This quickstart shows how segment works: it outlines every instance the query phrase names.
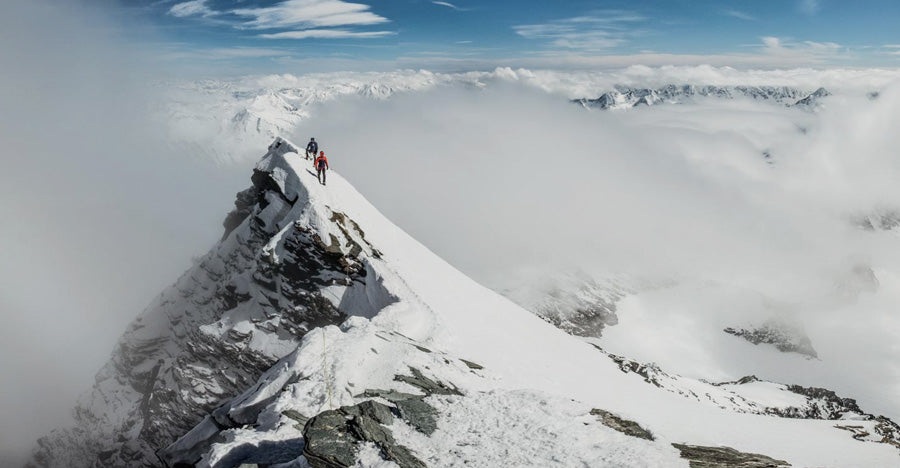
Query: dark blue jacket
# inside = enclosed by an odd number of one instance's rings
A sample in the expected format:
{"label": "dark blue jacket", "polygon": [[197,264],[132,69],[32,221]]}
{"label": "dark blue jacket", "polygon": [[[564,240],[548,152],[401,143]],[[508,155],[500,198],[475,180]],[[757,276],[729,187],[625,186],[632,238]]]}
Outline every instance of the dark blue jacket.
{"label": "dark blue jacket", "polygon": [[308,152],[318,153],[318,146],[317,142],[314,141],[310,141],[307,146],[306,148]]}

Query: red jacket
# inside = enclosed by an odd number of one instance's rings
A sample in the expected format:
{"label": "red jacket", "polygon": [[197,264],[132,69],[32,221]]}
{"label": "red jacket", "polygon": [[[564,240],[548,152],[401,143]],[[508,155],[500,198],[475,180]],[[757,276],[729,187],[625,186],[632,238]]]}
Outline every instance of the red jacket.
{"label": "red jacket", "polygon": [[320,155],[314,162],[314,167],[318,169],[319,165],[320,165],[320,161],[324,162],[324,164],[326,169],[329,167],[327,158],[323,155]]}

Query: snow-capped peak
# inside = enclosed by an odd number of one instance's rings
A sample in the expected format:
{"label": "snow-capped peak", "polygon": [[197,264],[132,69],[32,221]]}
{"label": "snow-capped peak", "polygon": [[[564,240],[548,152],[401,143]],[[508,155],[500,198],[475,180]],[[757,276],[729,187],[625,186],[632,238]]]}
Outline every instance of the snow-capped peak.
{"label": "snow-capped peak", "polygon": [[[386,219],[340,175],[330,172],[327,186],[318,183],[309,162],[292,143],[278,137],[254,170],[251,187],[238,194],[234,210],[226,220],[226,236],[132,323],[94,387],[76,410],[77,426],[42,438],[32,466],[191,466],[225,468],[251,464],[285,467],[422,467],[567,466],[677,467],[715,455],[737,459],[755,454],[777,466],[782,459],[796,466],[882,467],[897,463],[897,425],[854,408],[811,403],[825,393],[750,380],[716,385],[666,373],[657,367],[610,355],[592,343],[566,333],[466,277]],[[855,420],[799,419],[827,406],[825,413]]]}

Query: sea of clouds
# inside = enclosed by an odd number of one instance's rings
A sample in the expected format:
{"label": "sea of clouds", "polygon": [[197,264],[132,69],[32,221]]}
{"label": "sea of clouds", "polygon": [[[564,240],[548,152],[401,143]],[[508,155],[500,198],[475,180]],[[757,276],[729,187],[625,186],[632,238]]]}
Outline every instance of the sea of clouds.
{"label": "sea of clouds", "polygon": [[[735,379],[751,373],[774,380],[829,388],[858,399],[867,410],[898,416],[900,314],[893,307],[900,294],[900,259],[895,232],[870,232],[859,227],[860,218],[895,212],[900,204],[898,137],[891,129],[900,108],[900,86],[887,83],[873,100],[863,88],[836,93],[816,112],[746,99],[700,100],[692,104],[646,107],[620,112],[589,111],[527,84],[509,81],[484,88],[446,87],[380,101],[350,99],[324,106],[295,134],[298,141],[315,134],[332,164],[391,219],[471,277],[498,291],[536,290],[574,270],[594,278],[641,278],[656,284],[677,284],[668,300],[648,295],[649,318],[639,326],[609,330],[612,351],[667,365],[666,369],[702,378]],[[722,333],[723,326],[757,325],[774,318],[801,324],[820,354],[819,360],[751,354],[736,349],[735,339]],[[878,279],[878,291],[869,290],[860,272],[871,270]]]}
{"label": "sea of clouds", "polygon": [[[594,72],[508,69],[444,75],[421,71],[362,74],[252,76],[224,82],[231,91],[332,85],[336,82],[396,83],[415,78],[415,89],[379,101],[349,94],[309,106],[309,117],[288,132],[299,144],[316,135],[332,164],[393,221],[471,277],[498,290],[527,287],[576,269],[592,275],[622,274],[741,288],[763,296],[802,317],[817,346],[840,355],[810,377],[852,393],[875,410],[900,416],[894,396],[900,389],[897,299],[900,295],[900,259],[894,234],[860,231],[850,220],[861,215],[900,207],[897,119],[900,100],[895,69],[749,70],[708,67],[642,67]],[[266,146],[223,160],[204,159],[200,150],[229,128],[197,131],[195,146],[182,144],[191,134],[179,133],[176,142],[157,111],[173,96],[157,85],[167,80],[102,19],[34,1],[5,4],[0,31],[16,41],[0,41],[0,94],[3,104],[0,125],[4,170],[0,172],[0,237],[4,260],[0,265],[0,420],[17,422],[0,428],[0,457],[21,458],[38,435],[63,422],[77,395],[89,387],[124,326],[216,240],[235,193],[248,185],[251,167]],[[594,97],[618,84],[655,87],[671,83],[793,86],[810,91],[823,86],[835,93],[818,113],[741,99],[635,109],[624,112],[591,112],[567,101],[574,97]],[[874,269],[882,288],[842,301],[831,300],[842,278],[860,263]],[[183,85],[204,112],[233,112],[233,105],[208,100],[236,95]],[[683,320],[701,320],[735,295],[719,301],[697,300],[698,308],[678,307]],[[661,347],[633,348],[648,360],[667,350]],[[762,318],[759,311],[746,306],[748,318]]]}

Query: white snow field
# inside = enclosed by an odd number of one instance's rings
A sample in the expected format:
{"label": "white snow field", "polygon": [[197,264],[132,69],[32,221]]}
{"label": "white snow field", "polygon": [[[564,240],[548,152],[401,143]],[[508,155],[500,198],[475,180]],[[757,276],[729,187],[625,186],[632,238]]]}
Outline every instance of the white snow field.
{"label": "white snow field", "polygon": [[[459,389],[463,395],[429,396],[426,400],[439,411],[437,431],[429,437],[394,422],[394,437],[430,466],[550,466],[687,467],[670,443],[731,447],[741,451],[762,454],[802,467],[900,467],[900,453],[891,445],[855,440],[834,421],[791,419],[730,411],[711,403],[689,398],[649,385],[635,373],[625,373],[599,349],[550,325],[505,298],[472,281],[386,219],[345,180],[332,170],[327,186],[318,185],[305,160],[286,145],[270,151],[262,164],[282,180],[285,197],[297,200],[282,225],[282,233],[301,224],[324,238],[334,233],[335,224],[328,221],[330,212],[339,211],[360,225],[367,241],[381,253],[380,258],[367,258],[367,268],[396,300],[371,316],[369,309],[338,327],[330,326],[308,333],[299,346],[265,373],[258,383],[224,407],[232,415],[272,396],[277,396],[259,415],[255,426],[226,430],[226,441],[213,445],[200,466],[224,467],[229,453],[246,444],[302,437],[284,411],[293,410],[308,417],[330,408],[359,403],[363,389],[390,389],[413,393],[417,389],[393,378],[413,366],[431,379]],[[618,433],[598,423],[589,413],[591,408],[601,408],[637,422],[657,437],[653,442]],[[779,407],[796,403],[795,397],[774,394],[771,386],[759,385],[744,389],[745,396]],[[356,466],[387,466],[367,449]],[[200,438],[193,432],[175,445],[190,446]],[[482,370],[469,370],[458,358],[481,364]],[[873,421],[852,421],[872,433]]]}

